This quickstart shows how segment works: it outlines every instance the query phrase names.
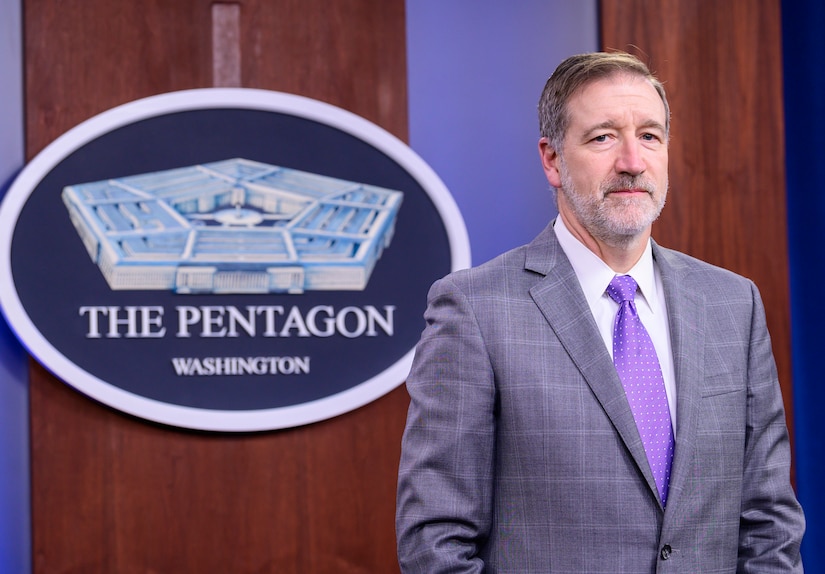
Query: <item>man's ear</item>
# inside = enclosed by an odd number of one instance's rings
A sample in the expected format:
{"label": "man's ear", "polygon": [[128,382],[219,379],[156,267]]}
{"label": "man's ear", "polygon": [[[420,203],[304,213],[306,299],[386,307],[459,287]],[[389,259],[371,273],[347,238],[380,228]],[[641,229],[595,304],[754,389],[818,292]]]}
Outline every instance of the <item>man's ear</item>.
{"label": "man's ear", "polygon": [[561,187],[560,163],[561,159],[558,153],[546,137],[541,137],[538,144],[541,161],[546,177],[551,186],[557,189]]}

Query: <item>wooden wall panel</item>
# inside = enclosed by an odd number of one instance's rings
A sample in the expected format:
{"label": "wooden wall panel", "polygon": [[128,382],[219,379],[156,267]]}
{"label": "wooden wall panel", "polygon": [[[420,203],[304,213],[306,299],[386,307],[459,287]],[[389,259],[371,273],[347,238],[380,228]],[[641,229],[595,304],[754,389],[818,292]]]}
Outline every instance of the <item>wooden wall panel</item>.
{"label": "wooden wall panel", "polygon": [[[212,0],[117,0],[24,0],[26,91],[26,148],[29,159],[63,132],[91,116],[122,103],[163,92],[212,86]],[[275,90],[304,95],[343,107],[374,122],[403,140],[408,136],[404,0],[343,0],[335,3],[322,0],[236,0],[241,10],[241,86]]]}
{"label": "wooden wall panel", "polygon": [[792,426],[790,316],[787,238],[780,10],[780,0],[601,0],[601,36],[603,48],[627,50],[642,57],[665,84],[672,110],[672,137],[670,149],[670,193],[663,215],[654,227],[654,237],[663,245],[675,248],[753,279],[759,287],[764,300],[790,427]]}
{"label": "wooden wall panel", "polygon": [[34,572],[114,572],[124,574],[207,572],[256,573],[397,573],[393,519],[398,450],[408,398],[403,387],[358,410],[314,425],[270,433],[232,434],[190,432],[147,423],[98,404],[77,393],[32,361],[31,375]]}
{"label": "wooden wall panel", "polygon": [[[30,370],[31,406],[33,561],[35,573],[70,572],[164,573],[169,572],[396,573],[394,515],[396,473],[408,398],[403,387],[351,413],[305,427],[255,434],[199,433],[152,424],[102,406],[77,393],[33,361]],[[108,108],[153,94],[212,85],[212,2],[201,0],[24,0],[26,117],[26,150],[29,159],[64,131]],[[404,0],[240,0],[241,85],[304,94],[345,108],[374,121],[404,140],[407,132]]]}

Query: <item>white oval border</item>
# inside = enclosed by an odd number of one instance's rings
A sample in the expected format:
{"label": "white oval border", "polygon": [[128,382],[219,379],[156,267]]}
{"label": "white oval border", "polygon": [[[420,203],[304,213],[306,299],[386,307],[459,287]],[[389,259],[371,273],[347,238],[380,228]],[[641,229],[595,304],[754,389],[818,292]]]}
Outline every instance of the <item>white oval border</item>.
{"label": "white oval border", "polygon": [[178,112],[205,109],[247,109],[282,113],[316,121],[348,133],[380,150],[406,170],[430,196],[446,227],[453,270],[469,267],[471,260],[469,238],[464,221],[452,196],[436,173],[407,145],[384,129],[361,117],[340,108],[306,97],[264,90],[240,88],[206,88],[167,93],[138,100],[110,109],[78,125],[56,139],[27,164],[12,184],[0,205],[0,292],[0,307],[12,329],[32,356],[58,377],[87,395],[111,407],[141,418],[169,425],[199,430],[243,432],[271,430],[299,426],[331,418],[356,409],[377,399],[403,383],[411,367],[414,348],[383,372],[347,390],[320,399],[286,407],[246,411],[202,409],[169,404],[126,391],[83,370],[63,355],[39,332],[23,308],[12,279],[11,260],[11,244],[18,217],[30,195],[45,176],[67,156],[96,138],[115,129],[149,118]]}

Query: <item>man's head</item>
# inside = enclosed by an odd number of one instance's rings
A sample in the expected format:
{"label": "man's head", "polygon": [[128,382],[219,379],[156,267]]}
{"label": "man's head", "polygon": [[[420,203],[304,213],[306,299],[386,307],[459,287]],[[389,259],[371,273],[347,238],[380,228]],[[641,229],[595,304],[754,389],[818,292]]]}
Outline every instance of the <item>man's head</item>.
{"label": "man's head", "polygon": [[606,260],[608,252],[636,254],[649,236],[652,223],[658,216],[665,202],[668,182],[667,176],[669,124],[669,111],[662,86],[641,62],[627,54],[599,54],[576,55],[562,63],[547,83],[540,103],[541,137],[538,143],[542,162],[549,183],[558,190],[557,199],[559,212],[567,227],[596,254]]}
{"label": "man's head", "polygon": [[666,117],[666,131],[669,136],[670,120],[670,110],[663,85],[651,72],[646,65],[634,56],[623,52],[597,52],[576,55],[568,58],[561,63],[546,82],[538,104],[540,136],[546,137],[554,148],[559,149],[564,138],[569,122],[567,106],[569,100],[576,92],[590,82],[618,74],[636,75],[647,79],[658,93],[664,105]]}

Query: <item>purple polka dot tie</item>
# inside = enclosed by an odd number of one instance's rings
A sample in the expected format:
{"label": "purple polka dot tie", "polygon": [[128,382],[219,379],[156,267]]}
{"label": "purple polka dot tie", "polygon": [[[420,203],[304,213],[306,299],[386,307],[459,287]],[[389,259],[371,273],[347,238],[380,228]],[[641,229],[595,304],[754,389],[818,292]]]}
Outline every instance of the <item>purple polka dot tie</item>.
{"label": "purple polka dot tie", "polygon": [[613,339],[614,363],[625,390],[663,505],[666,505],[674,445],[674,439],[663,377],[654,346],[638,315],[634,299],[637,288],[637,282],[629,275],[616,275],[606,290],[609,296],[620,305],[614,324]]}

